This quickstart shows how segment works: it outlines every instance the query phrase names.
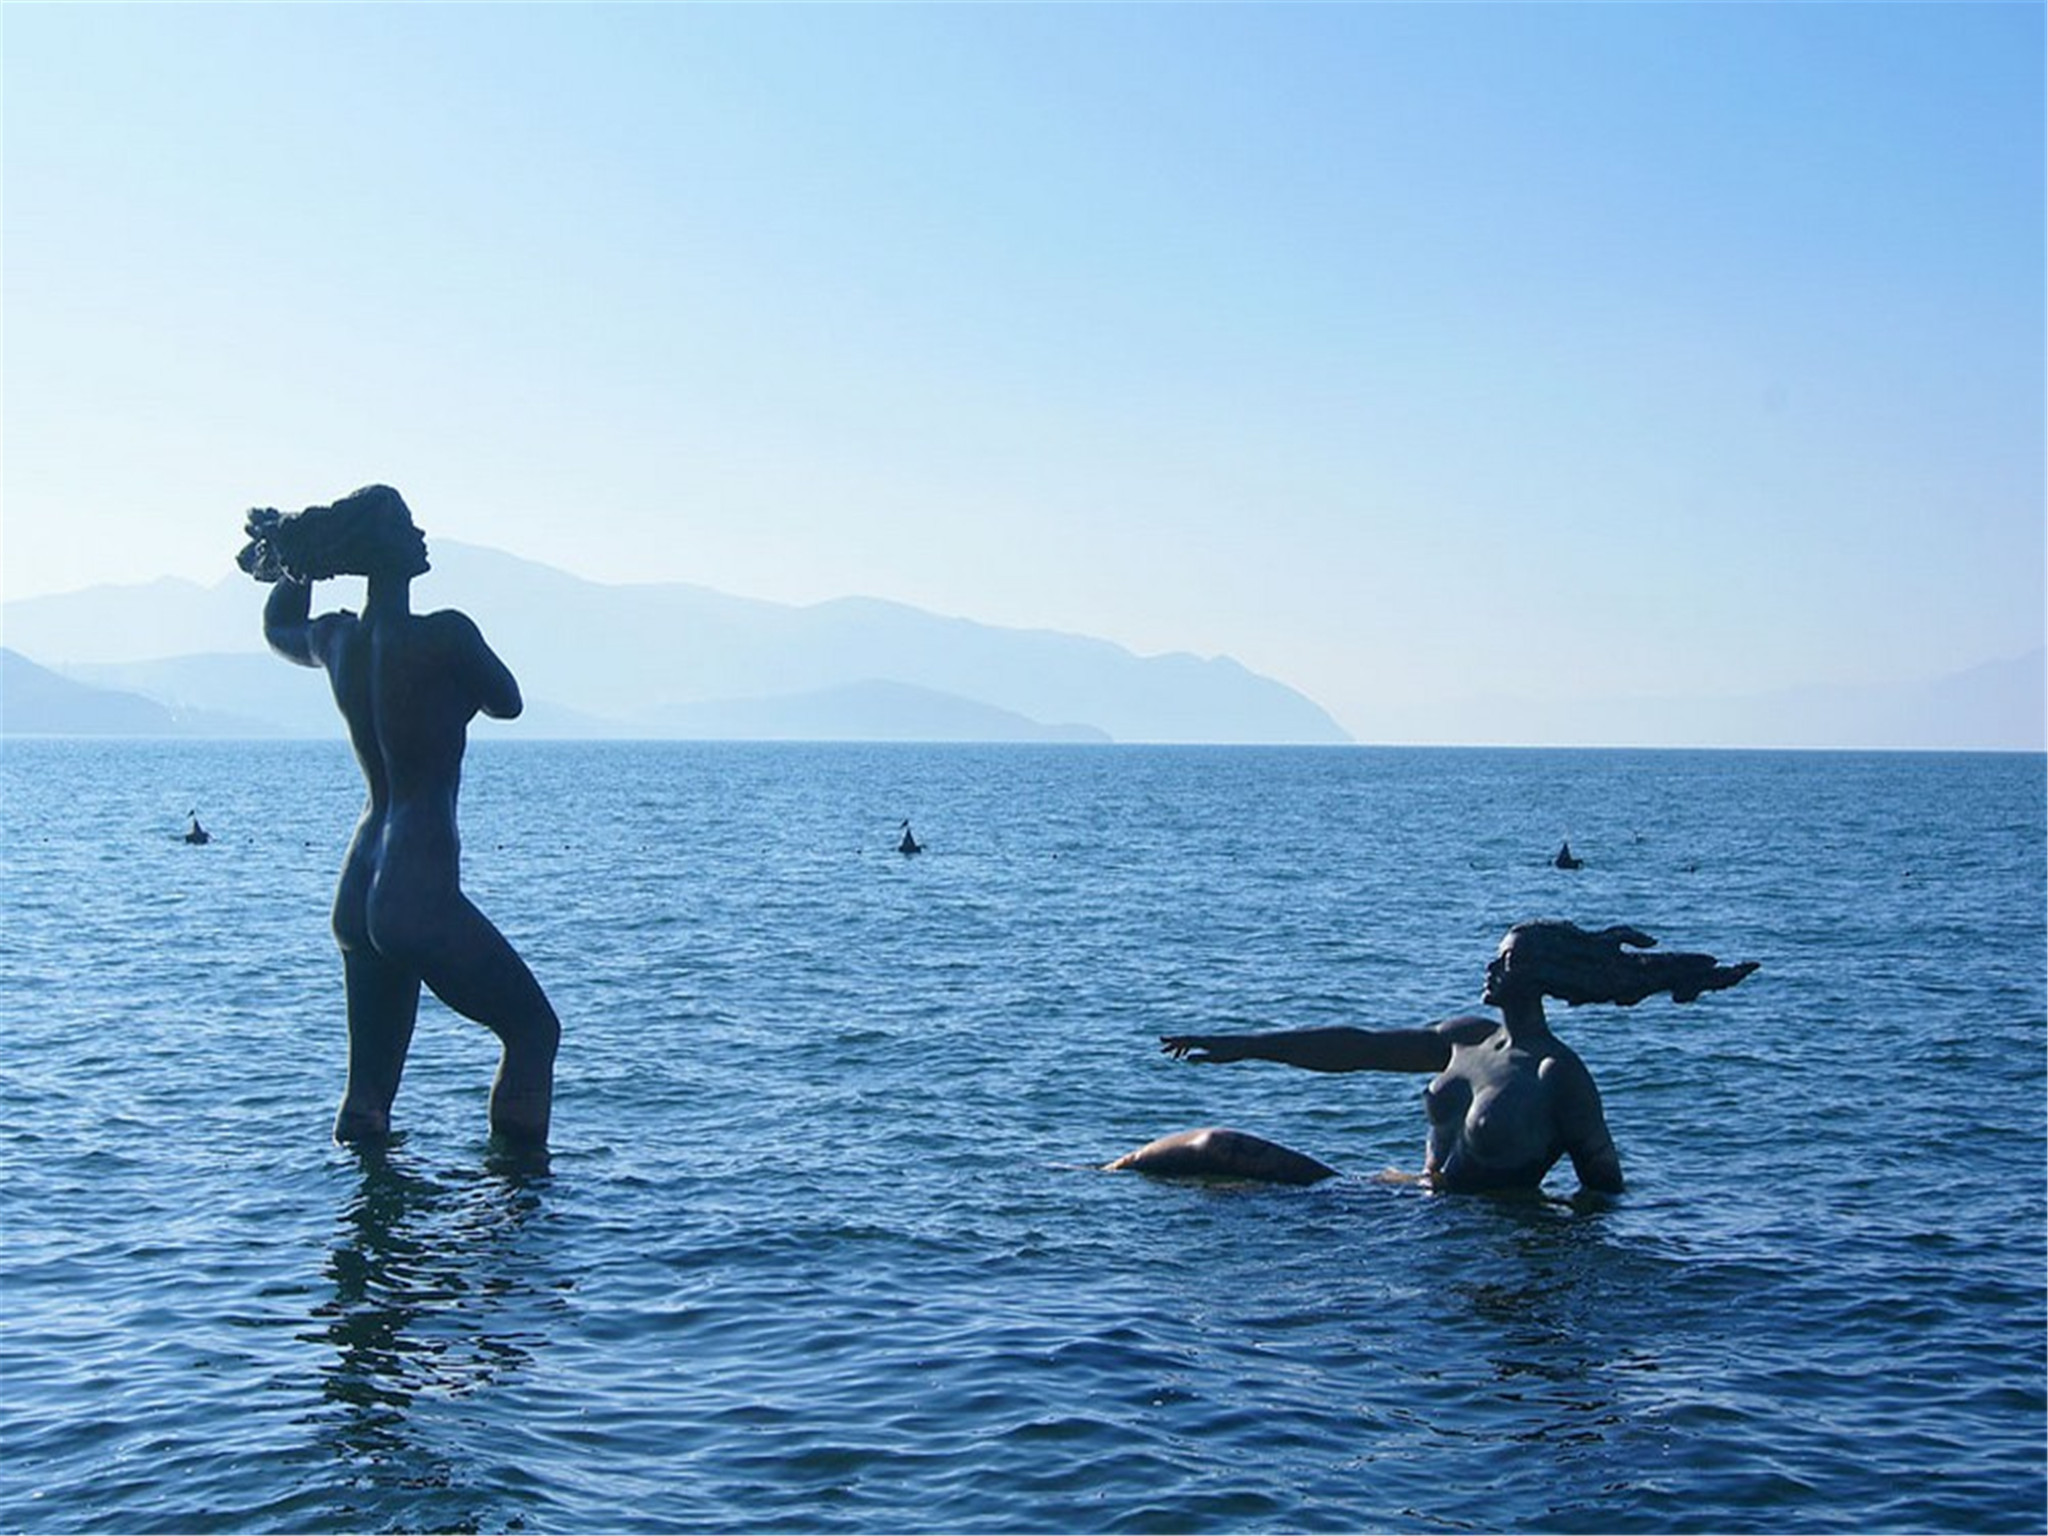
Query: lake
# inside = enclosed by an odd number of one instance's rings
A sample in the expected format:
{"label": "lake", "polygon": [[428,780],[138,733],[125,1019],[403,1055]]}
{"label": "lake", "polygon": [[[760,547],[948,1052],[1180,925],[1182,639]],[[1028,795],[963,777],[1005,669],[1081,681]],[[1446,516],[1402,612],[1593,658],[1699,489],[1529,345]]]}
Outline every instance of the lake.
{"label": "lake", "polygon": [[[490,737],[473,745],[464,794],[465,885],[529,961],[565,1022],[551,1160],[542,1169],[488,1156],[483,1113],[496,1042],[429,1000],[385,1151],[359,1154],[328,1139],[343,1067],[342,985],[326,911],[361,786],[341,742],[5,742],[0,1225],[0,1528],[28,1531],[2023,1531],[2043,1528],[2048,1232],[2048,787],[2039,755],[554,743]],[[1374,1177],[1422,1160],[1421,1078],[1174,1062],[1159,1034],[1321,1025],[1410,1026],[1476,1006],[1484,964],[1510,923],[1539,915],[1631,925],[1763,969],[1730,993],[1551,1013],[1600,1084],[1631,1189],[1609,1208],[1429,1193]],[[1210,1123],[1258,1131],[1345,1170],[1309,1189],[1179,1184],[1092,1168],[1160,1133]],[[892,851],[907,817],[927,851]],[[195,808],[215,841],[179,841]],[[1586,867],[1550,867],[1566,836]]]}

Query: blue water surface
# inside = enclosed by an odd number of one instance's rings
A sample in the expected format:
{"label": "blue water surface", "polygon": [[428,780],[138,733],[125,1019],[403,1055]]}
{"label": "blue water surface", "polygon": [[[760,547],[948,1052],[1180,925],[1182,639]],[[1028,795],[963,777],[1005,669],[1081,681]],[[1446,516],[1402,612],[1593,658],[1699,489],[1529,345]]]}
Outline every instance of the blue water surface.
{"label": "blue water surface", "polygon": [[[525,743],[489,738],[473,747],[464,802],[466,885],[530,961],[566,1023],[552,1159],[544,1169],[494,1160],[483,1136],[495,1041],[429,1001],[385,1153],[354,1153],[328,1141],[343,1070],[341,980],[325,912],[361,788],[342,744],[10,741],[1,749],[0,1056],[0,1528],[30,1531],[2017,1531],[2043,1528],[2048,1172],[2048,948],[2043,759],[2033,756]],[[1631,1187],[1611,1208],[1429,1194],[1373,1176],[1421,1162],[1420,1079],[1173,1062],[1160,1033],[1338,1024],[1406,1027],[1470,1007],[1500,933],[1535,915],[1624,923],[1764,969],[1699,1003],[1554,1011],[1600,1083]],[[1217,1122],[1265,1133],[1347,1170],[1309,1190],[1178,1185],[1090,1168],[1162,1132]],[[194,807],[217,840],[178,841]],[[906,816],[928,851],[891,851]],[[1586,868],[1549,867],[1566,835]]]}

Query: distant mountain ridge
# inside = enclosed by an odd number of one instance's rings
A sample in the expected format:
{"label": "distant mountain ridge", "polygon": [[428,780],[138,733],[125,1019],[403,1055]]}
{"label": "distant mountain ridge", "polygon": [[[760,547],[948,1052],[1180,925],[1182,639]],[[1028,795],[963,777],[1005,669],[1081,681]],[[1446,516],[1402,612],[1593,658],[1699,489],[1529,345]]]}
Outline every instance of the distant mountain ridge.
{"label": "distant mountain ridge", "polygon": [[[1106,641],[1052,632],[999,629],[863,597],[792,608],[683,584],[602,585],[494,551],[437,540],[434,570],[415,589],[419,607],[459,606],[473,615],[521,679],[529,708],[510,728],[479,719],[478,729],[532,737],[1332,743],[1351,739],[1310,699],[1227,658],[1139,657]],[[339,728],[323,681],[268,654],[260,639],[261,591],[235,573],[210,586],[173,579],[0,604],[0,641],[13,650],[0,674],[0,733],[332,737]],[[1380,709],[1370,738],[1381,743],[2042,751],[2048,744],[2048,654],[2038,648],[1947,675],[1878,686],[1817,686],[1730,697],[1445,698]],[[361,581],[323,584],[320,606],[361,608]]]}
{"label": "distant mountain ridge", "polygon": [[[530,706],[521,734],[782,739],[1013,740],[1323,744],[1351,739],[1328,714],[1301,693],[1224,657],[1138,656],[1107,641],[1062,633],[998,628],[865,597],[799,607],[746,599],[683,583],[603,585],[489,549],[437,540],[434,570],[414,588],[420,610],[456,605],[472,615],[520,679]],[[0,607],[0,634],[11,649],[74,682],[141,696],[184,722],[179,734],[332,734],[334,710],[321,681],[264,653],[260,633],[261,592],[240,575],[228,575],[211,587],[172,579],[13,602]],[[361,607],[360,581],[322,586],[319,605]],[[23,709],[8,708],[5,730],[70,729],[28,724]]]}
{"label": "distant mountain ridge", "polygon": [[158,702],[134,693],[93,687],[74,681],[37,665],[12,649],[0,649],[0,734],[155,735],[185,734],[185,728],[173,711]]}

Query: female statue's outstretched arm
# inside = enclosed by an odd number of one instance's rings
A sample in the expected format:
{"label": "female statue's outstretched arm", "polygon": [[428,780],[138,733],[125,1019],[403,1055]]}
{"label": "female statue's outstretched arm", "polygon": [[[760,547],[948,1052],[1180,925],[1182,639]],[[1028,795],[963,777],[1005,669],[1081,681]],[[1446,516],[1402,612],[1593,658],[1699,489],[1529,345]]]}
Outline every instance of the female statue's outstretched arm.
{"label": "female statue's outstretched arm", "polygon": [[1497,1027],[1490,1020],[1458,1017],[1424,1028],[1375,1031],[1341,1027],[1226,1035],[1162,1036],[1162,1049],[1170,1055],[1199,1063],[1264,1060],[1321,1072],[1381,1071],[1431,1073],[1442,1071],[1450,1061],[1453,1046],[1476,1026],[1480,1039]]}

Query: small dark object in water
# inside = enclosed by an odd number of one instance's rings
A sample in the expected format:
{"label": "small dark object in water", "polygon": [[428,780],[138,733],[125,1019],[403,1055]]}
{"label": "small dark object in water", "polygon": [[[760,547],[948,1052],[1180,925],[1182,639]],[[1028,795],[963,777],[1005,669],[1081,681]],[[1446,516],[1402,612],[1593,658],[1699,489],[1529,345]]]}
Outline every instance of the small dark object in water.
{"label": "small dark object in water", "polygon": [[907,818],[902,823],[902,837],[897,847],[897,851],[906,856],[921,853],[923,849],[914,836]]}
{"label": "small dark object in water", "polygon": [[211,842],[211,834],[199,823],[195,810],[188,813],[191,824],[183,836],[183,842],[192,845],[203,845]]}
{"label": "small dark object in water", "polygon": [[1567,839],[1561,846],[1553,861],[1554,867],[1564,870],[1576,870],[1582,868],[1584,861],[1572,854]]}

